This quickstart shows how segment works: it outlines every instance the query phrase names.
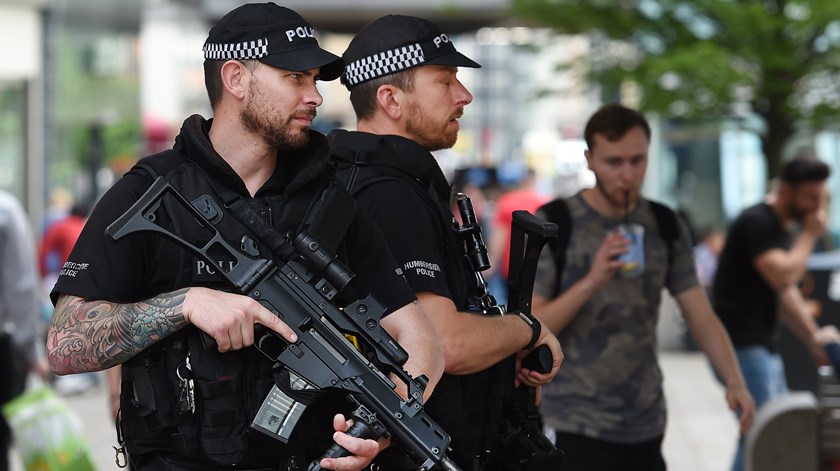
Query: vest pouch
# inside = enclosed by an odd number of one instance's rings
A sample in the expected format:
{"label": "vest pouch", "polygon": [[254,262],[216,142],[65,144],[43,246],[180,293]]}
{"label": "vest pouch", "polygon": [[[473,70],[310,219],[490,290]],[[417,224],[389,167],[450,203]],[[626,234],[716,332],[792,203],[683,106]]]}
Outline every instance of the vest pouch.
{"label": "vest pouch", "polygon": [[178,365],[185,362],[187,357],[187,350],[183,335],[175,334],[138,355],[124,364],[122,368],[123,379],[121,385],[121,427],[127,450],[132,454],[142,454],[154,451],[172,451],[187,455],[195,455],[198,451],[197,430],[190,417],[179,414],[179,381],[176,370]]}
{"label": "vest pouch", "polygon": [[214,349],[204,349],[199,333],[189,336],[190,363],[194,384],[195,406],[195,414],[199,424],[198,429],[200,454],[210,461],[222,465],[232,465],[242,462],[248,455],[249,449],[248,436],[251,420],[247,397],[249,392],[245,386],[248,372],[257,361],[246,361],[251,349],[221,353]]}

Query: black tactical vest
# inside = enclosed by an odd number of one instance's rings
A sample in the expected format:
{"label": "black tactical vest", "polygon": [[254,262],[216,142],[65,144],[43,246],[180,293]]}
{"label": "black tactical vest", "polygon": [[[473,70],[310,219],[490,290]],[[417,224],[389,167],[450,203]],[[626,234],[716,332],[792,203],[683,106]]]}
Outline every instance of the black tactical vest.
{"label": "black tactical vest", "polygon": [[[436,230],[443,248],[448,286],[455,305],[461,311],[469,311],[468,305],[471,268],[466,254],[453,229],[453,216],[449,206],[449,187],[432,156],[418,145],[401,138],[342,131],[332,131],[329,136],[333,149],[333,158],[338,168],[337,176],[354,196],[363,191],[371,191],[379,181],[399,180],[413,190],[421,199],[436,222]],[[444,374],[426,405],[427,411],[452,437],[450,457],[464,469],[472,469],[474,462],[484,456],[486,451],[495,451],[501,444],[503,398],[513,389],[513,356],[485,370],[467,375]],[[383,469],[401,469],[402,463],[396,466],[377,458]],[[398,459],[387,455],[385,460]],[[429,168],[433,163],[436,168]]]}
{"label": "black tactical vest", "polygon": [[[185,458],[195,457],[195,463],[274,467],[286,460],[286,447],[249,429],[256,412],[274,383],[273,364],[253,347],[225,353],[203,346],[201,331],[190,325],[162,340],[125,363],[122,370],[121,411],[121,427],[127,450],[131,456],[149,453],[172,453]],[[177,151],[173,150],[143,159],[132,171],[163,175],[189,202],[210,198],[221,209],[224,203],[209,182],[204,172]],[[281,194],[260,197],[247,203],[278,233],[296,235],[311,202],[332,180],[324,176],[290,196]],[[192,286],[201,286],[230,291],[230,287],[195,256],[181,249],[171,290]],[[246,227],[228,212],[213,224],[227,240],[258,251],[260,256],[282,262]],[[296,430],[291,445],[295,454],[306,455],[323,452],[331,443],[331,419],[302,421],[297,429],[309,427],[314,423],[325,425],[324,431]],[[170,221],[160,221],[161,225],[171,224],[177,233],[189,242],[206,241],[206,234],[170,213]],[[194,383],[195,411],[183,407],[184,382],[191,379]],[[308,437],[300,440],[300,448],[295,446],[295,435]],[[311,436],[323,436],[323,443],[317,442]]]}

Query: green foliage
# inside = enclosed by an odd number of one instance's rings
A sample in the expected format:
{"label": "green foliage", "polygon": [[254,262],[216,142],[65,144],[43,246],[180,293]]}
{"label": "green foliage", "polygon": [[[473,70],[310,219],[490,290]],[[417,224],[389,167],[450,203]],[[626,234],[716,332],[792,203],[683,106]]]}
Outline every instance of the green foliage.
{"label": "green foliage", "polygon": [[734,103],[744,103],[765,120],[768,135],[773,134],[773,139],[764,138],[771,176],[775,173],[785,140],[791,137],[798,122],[820,127],[840,111],[840,0],[512,0],[514,13],[532,18],[564,34],[588,34],[593,39],[590,56],[572,59],[585,63],[590,81],[613,89],[627,81],[635,82],[642,92],[640,108],[687,120],[719,119],[732,113]]}
{"label": "green foliage", "polygon": [[[140,143],[142,142],[142,130],[139,120],[125,120],[109,124],[103,127],[101,131],[102,147],[102,152],[100,165],[105,165],[113,159],[127,156],[134,157],[138,155]],[[72,128],[71,133],[76,164],[83,169],[87,166],[92,156],[93,146],[90,126],[77,126]]]}
{"label": "green foliage", "polygon": [[[56,45],[55,64],[56,73],[52,114],[55,128],[53,152],[50,156],[50,181],[65,181],[75,171],[86,171],[91,157],[91,127],[101,124],[102,152],[100,165],[107,165],[112,159],[128,155],[136,158],[142,142],[142,130],[139,117],[140,113],[139,80],[136,68],[109,70],[106,74],[93,67],[95,52],[104,58],[110,58],[96,47],[123,38],[106,30],[65,30]],[[119,53],[126,53],[125,49],[119,49]]]}

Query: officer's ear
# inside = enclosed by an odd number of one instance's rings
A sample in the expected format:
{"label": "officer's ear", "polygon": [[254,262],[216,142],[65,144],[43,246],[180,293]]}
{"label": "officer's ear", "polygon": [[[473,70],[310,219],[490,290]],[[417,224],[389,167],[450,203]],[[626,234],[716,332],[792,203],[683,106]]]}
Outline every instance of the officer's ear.
{"label": "officer's ear", "polygon": [[397,121],[402,115],[402,104],[405,100],[405,92],[393,85],[387,83],[382,85],[377,89],[376,94],[377,107],[390,118]]}
{"label": "officer's ear", "polygon": [[220,72],[223,86],[228,93],[239,99],[244,99],[248,85],[252,75],[252,70],[247,67],[244,63],[236,60],[229,60],[223,64]]}

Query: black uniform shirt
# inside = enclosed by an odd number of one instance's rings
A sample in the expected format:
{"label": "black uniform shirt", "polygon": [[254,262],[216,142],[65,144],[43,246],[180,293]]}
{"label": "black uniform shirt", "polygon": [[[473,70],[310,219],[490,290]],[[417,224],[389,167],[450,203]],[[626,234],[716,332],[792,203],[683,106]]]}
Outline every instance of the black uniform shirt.
{"label": "black uniform shirt", "polygon": [[[450,187],[433,156],[419,145],[407,139],[396,136],[380,136],[357,132],[333,131],[330,135],[334,153],[345,152],[349,148],[366,154],[369,165],[365,164],[358,171],[351,189],[359,210],[372,216],[384,233],[394,256],[414,292],[431,292],[451,299],[461,311],[466,309],[467,290],[466,285],[467,268],[451,227],[453,219],[449,209]],[[346,161],[338,160],[339,178],[347,181]]]}
{"label": "black uniform shirt", "polygon": [[[432,154],[416,143],[399,136],[380,136],[367,133],[336,130],[329,134],[333,155],[339,169],[338,177],[350,185],[360,211],[368,212],[378,222],[409,284],[415,292],[431,292],[451,299],[460,311],[467,311],[470,279],[465,255],[452,228],[453,217],[449,204],[450,187]],[[452,437],[450,457],[464,469],[470,469],[473,457],[498,446],[497,437],[501,425],[502,397],[506,387],[513,384],[513,363],[504,361],[492,367],[469,375],[444,374],[426,406],[429,413]],[[382,469],[404,469],[386,462]]]}

